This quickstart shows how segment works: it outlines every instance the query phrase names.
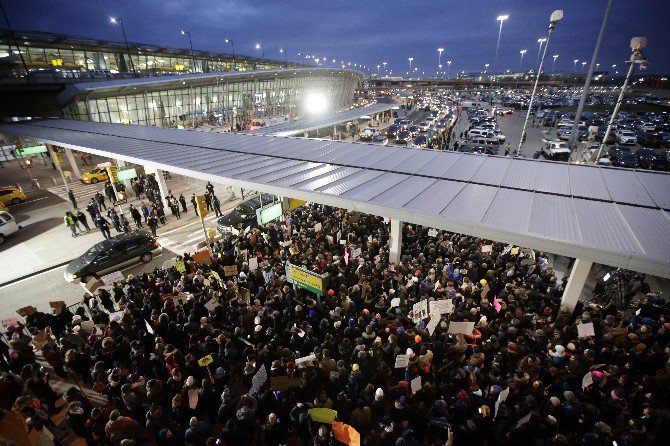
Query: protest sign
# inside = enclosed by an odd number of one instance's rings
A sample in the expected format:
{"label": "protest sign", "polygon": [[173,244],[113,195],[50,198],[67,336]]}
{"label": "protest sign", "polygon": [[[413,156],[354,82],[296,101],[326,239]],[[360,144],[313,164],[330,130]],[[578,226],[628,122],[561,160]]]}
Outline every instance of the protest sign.
{"label": "protest sign", "polygon": [[228,277],[229,276],[237,276],[238,274],[238,272],[237,265],[232,265],[230,266],[225,266],[223,267],[224,271],[224,276]]}
{"label": "protest sign", "polygon": [[401,354],[396,356],[396,358],[394,368],[405,368],[408,366],[409,362],[409,355],[403,354]]}
{"label": "protest sign", "polygon": [[153,327],[151,325],[146,319],[145,322],[145,323],[147,331],[149,334],[153,335],[154,333]]}
{"label": "protest sign", "polygon": [[105,284],[103,285],[111,285],[115,282],[120,282],[124,280],[124,276],[122,272],[120,271],[116,271],[109,274],[103,276],[99,279]]}
{"label": "protest sign", "polygon": [[209,250],[204,250],[198,252],[193,255],[193,261],[198,264],[205,265],[210,265],[211,263],[211,259]]}
{"label": "protest sign", "polygon": [[175,261],[175,268],[178,272],[183,273],[187,270],[186,269],[185,264],[183,259],[179,259]]}
{"label": "protest sign", "polygon": [[32,306],[28,306],[20,308],[16,311],[19,315],[25,318],[26,317],[37,312],[36,308]]}
{"label": "protest sign", "polygon": [[484,253],[488,253],[492,252],[492,244],[488,244],[490,245],[483,245],[481,248],[481,252]]}
{"label": "protest sign", "polygon": [[362,251],[361,248],[356,248],[353,252],[352,254],[353,258],[356,258],[360,256]]}
{"label": "protest sign", "polygon": [[316,223],[314,227],[314,231],[317,232],[317,233],[322,231],[322,223]]}
{"label": "protest sign", "polygon": [[486,298],[490,290],[488,283],[483,287],[483,288],[480,294],[481,298]]}
{"label": "protest sign", "polygon": [[430,307],[431,315],[438,315],[449,314],[453,313],[454,307],[453,303],[449,298],[444,300],[430,301]]}
{"label": "protest sign", "polygon": [[267,372],[265,365],[262,365],[261,367],[252,379],[252,384],[248,394],[254,395],[261,389],[262,385],[266,382],[268,377]]}
{"label": "protest sign", "polygon": [[316,356],[313,354],[311,355],[299,358],[298,357],[295,361],[296,366],[301,364],[316,361]]}
{"label": "protest sign", "polygon": [[292,388],[298,388],[302,387],[302,383],[301,378],[297,377],[280,376],[270,377],[270,384],[271,390],[276,391],[286,391]]}
{"label": "protest sign", "polygon": [[413,394],[414,394],[419,390],[422,388],[421,376],[417,376],[417,377],[411,380],[410,385],[412,393]]}
{"label": "protest sign", "polygon": [[393,298],[391,301],[391,306],[392,308],[399,307],[400,305],[400,298]]}
{"label": "protest sign", "polygon": [[360,446],[361,442],[360,435],[353,427],[344,423],[336,421],[332,421],[332,428],[333,436],[338,442],[348,446]]}
{"label": "protest sign", "polygon": [[429,332],[430,335],[432,335],[439,324],[440,318],[439,316],[431,316],[431,318],[429,322],[426,327]]}
{"label": "protest sign", "polygon": [[428,317],[428,301],[424,299],[414,304],[412,309],[413,321],[416,323],[425,318]]}
{"label": "protest sign", "polygon": [[449,325],[448,330],[448,334],[462,334],[469,335],[473,332],[475,324],[474,322],[462,322],[452,321]]}
{"label": "protest sign", "polygon": [[196,388],[192,388],[187,391],[188,398],[188,404],[190,409],[194,410],[197,406],[198,401],[199,397],[198,389]]}
{"label": "protest sign", "polygon": [[585,389],[592,384],[593,384],[593,377],[591,372],[587,372],[583,377],[582,382],[582,387]]}
{"label": "protest sign", "polygon": [[502,307],[498,300],[497,301],[497,296],[494,296],[493,302],[493,306],[496,311],[497,312],[499,313],[501,311]]}
{"label": "protest sign", "polygon": [[586,323],[578,324],[577,327],[578,333],[578,337],[581,338],[592,336],[595,336],[594,328],[593,323],[588,322],[590,323]]}
{"label": "protest sign", "polygon": [[250,272],[254,272],[258,267],[258,258],[254,256],[250,258],[248,263]]}
{"label": "protest sign", "polygon": [[124,311],[122,310],[123,311],[119,311],[112,313],[111,312],[109,316],[110,322],[111,322],[115,321],[120,323],[123,317]]}
{"label": "protest sign", "polygon": [[428,232],[428,236],[432,237],[436,237],[438,234],[438,230],[433,228],[430,228]]}
{"label": "protest sign", "polygon": [[217,299],[212,298],[207,302],[204,305],[206,309],[210,312],[213,312],[214,310],[219,304]]}

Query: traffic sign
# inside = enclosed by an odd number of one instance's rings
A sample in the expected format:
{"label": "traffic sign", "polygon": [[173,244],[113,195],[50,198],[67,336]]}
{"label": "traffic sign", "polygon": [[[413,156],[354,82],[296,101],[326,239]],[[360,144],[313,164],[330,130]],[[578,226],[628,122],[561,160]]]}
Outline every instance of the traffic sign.
{"label": "traffic sign", "polygon": [[40,145],[38,146],[32,146],[19,149],[17,149],[17,153],[20,156],[32,155],[34,154],[45,153],[49,151],[45,145]]}
{"label": "traffic sign", "polygon": [[117,171],[117,175],[118,181],[129,180],[137,177],[137,174],[135,168],[128,168],[130,169],[119,170]]}
{"label": "traffic sign", "polygon": [[265,206],[261,208],[256,211],[258,224],[261,225],[269,222],[281,217],[282,213],[282,204],[280,200],[278,202]]}

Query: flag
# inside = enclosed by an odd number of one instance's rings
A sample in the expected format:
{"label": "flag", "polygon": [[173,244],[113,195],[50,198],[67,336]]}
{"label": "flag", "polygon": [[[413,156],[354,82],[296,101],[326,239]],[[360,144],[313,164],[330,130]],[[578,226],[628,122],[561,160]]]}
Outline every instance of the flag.
{"label": "flag", "polygon": [[497,296],[494,296],[493,303],[493,305],[496,311],[497,312],[499,313],[501,311],[502,307],[498,300],[497,301]]}

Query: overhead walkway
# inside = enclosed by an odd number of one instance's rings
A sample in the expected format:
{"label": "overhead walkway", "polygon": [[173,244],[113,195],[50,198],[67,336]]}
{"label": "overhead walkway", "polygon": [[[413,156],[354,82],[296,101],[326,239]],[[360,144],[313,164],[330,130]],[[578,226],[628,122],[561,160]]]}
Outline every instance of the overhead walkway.
{"label": "overhead walkway", "polygon": [[365,106],[313,118],[283,123],[266,127],[253,131],[253,133],[264,135],[279,136],[285,136],[300,135],[306,132],[339,124],[368,116],[373,116],[399,107],[398,103],[394,101],[383,101]]}
{"label": "overhead walkway", "polygon": [[[393,222],[408,222],[578,258],[582,269],[594,262],[670,278],[670,175],[644,171],[470,154],[319,140],[240,134],[218,134],[150,127],[63,120],[40,120],[0,125],[0,133],[30,137],[61,146],[162,169],[202,179],[391,218]],[[399,250],[401,234],[398,223],[392,225],[392,242]]]}

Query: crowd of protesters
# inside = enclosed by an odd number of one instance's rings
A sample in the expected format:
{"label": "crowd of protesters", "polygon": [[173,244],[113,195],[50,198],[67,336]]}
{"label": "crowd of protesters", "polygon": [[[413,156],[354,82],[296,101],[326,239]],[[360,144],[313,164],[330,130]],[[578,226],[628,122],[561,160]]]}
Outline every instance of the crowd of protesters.
{"label": "crowd of protesters", "polygon": [[[397,265],[389,262],[389,223],[382,218],[309,204],[290,213],[282,223],[271,224],[216,241],[209,261],[197,263],[186,253],[169,269],[158,269],[97,290],[73,313],[66,308],[56,314],[34,313],[26,317],[25,325],[12,325],[0,355],[0,400],[2,409],[18,411],[34,429],[49,429],[58,439],[74,433],[91,444],[230,445],[336,445],[330,424],[314,420],[309,409],[328,408],[360,434],[362,445],[628,445],[666,444],[670,428],[670,310],[662,299],[637,293],[628,307],[579,303],[573,313],[560,308],[565,280],[557,280],[545,254],[413,225],[404,225],[402,257]],[[322,296],[289,284],[285,274],[289,262],[328,279]],[[452,302],[451,313],[414,316],[413,305],[425,299]],[[50,384],[57,377],[73,384],[65,394],[65,407]],[[473,321],[474,329],[468,333],[448,334],[453,321]],[[102,408],[92,404],[80,387],[105,395],[107,402]],[[49,415],[59,410],[67,410],[67,427],[53,425]],[[579,337],[577,325],[592,323],[595,336]],[[279,388],[272,383],[280,376],[294,378],[293,385]],[[407,366],[395,368],[397,355],[409,355]],[[250,395],[263,367],[268,376]],[[210,355],[211,363],[202,367],[198,361]],[[314,360],[296,361],[314,354]]]}

